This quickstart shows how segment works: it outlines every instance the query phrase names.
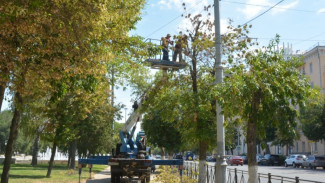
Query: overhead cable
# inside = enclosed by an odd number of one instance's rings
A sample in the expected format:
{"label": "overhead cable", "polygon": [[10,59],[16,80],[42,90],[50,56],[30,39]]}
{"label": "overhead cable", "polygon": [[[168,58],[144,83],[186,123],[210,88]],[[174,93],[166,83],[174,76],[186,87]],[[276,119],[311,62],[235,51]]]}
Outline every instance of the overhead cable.
{"label": "overhead cable", "polygon": [[272,9],[276,6],[284,1],[285,0],[282,0],[280,1],[265,11],[252,19],[241,25],[243,26],[253,21],[266,13]]}
{"label": "overhead cable", "polygon": [[[241,2],[233,1],[221,1],[223,2],[235,4],[239,4],[252,6],[256,6],[261,7],[269,8],[272,6],[257,4],[253,4]],[[280,9],[287,10],[296,11],[303,12],[314,13],[318,11],[308,10],[296,9],[290,8],[278,7],[273,7],[276,9]]]}

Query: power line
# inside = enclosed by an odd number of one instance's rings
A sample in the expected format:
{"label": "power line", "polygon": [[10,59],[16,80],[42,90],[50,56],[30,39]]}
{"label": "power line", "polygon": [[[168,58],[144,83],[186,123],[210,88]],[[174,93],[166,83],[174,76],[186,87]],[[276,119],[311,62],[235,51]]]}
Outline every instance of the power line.
{"label": "power line", "polygon": [[[310,37],[306,39],[301,40],[298,42],[293,44],[295,45],[299,44],[303,42],[309,41],[314,38],[322,35],[325,34],[325,32],[321,32],[323,33],[320,33],[316,35]],[[319,40],[317,41],[321,41],[321,42],[325,40]]]}
{"label": "power line", "polygon": [[[179,18],[183,16],[182,15],[178,15],[180,16],[177,16],[170,21],[160,27],[151,33],[147,36],[145,37],[148,38],[152,35],[160,30],[165,27]],[[193,6],[189,11],[188,9],[188,12],[192,11],[194,8]]]}
{"label": "power line", "polygon": [[[257,4],[253,4],[240,2],[234,1],[220,1],[223,2],[235,4],[239,4],[253,6],[263,7],[268,8],[272,7],[272,6]],[[297,9],[290,8],[278,7],[273,7],[276,9],[290,10],[295,11],[303,12],[314,13],[318,11],[307,10]]]}
{"label": "power line", "polygon": [[282,0],[280,1],[265,11],[252,19],[241,25],[243,26],[253,21],[266,13],[272,9],[276,6],[284,1],[285,0]]}
{"label": "power line", "polygon": [[148,38],[152,35],[157,32],[171,23],[177,19],[181,17],[181,16],[182,15],[178,16],[173,19],[167,23],[163,25],[151,33],[147,36],[145,37]]}

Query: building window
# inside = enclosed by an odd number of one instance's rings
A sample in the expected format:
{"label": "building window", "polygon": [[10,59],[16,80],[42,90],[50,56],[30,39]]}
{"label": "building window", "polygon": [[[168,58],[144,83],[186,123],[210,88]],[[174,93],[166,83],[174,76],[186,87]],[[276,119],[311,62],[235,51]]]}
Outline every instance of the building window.
{"label": "building window", "polygon": [[314,144],[314,151],[317,152],[318,150],[318,146],[316,145],[318,145],[316,141]]}
{"label": "building window", "polygon": [[310,85],[312,89],[313,87],[314,89],[314,83],[312,81]]}
{"label": "building window", "polygon": [[302,70],[302,74],[305,74],[305,68],[303,66]]}
{"label": "building window", "polygon": [[313,71],[313,69],[312,65],[313,67],[312,63],[309,64],[310,68],[310,73],[314,72]]}
{"label": "building window", "polygon": [[302,152],[305,153],[305,142],[302,142]]}

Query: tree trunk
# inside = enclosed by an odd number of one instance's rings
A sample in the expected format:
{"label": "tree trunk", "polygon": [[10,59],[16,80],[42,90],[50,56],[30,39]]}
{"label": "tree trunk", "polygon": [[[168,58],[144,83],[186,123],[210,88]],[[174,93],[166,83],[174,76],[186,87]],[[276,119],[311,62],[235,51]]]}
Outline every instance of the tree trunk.
{"label": "tree trunk", "polygon": [[249,175],[248,182],[253,183],[258,183],[257,171],[258,171],[257,163],[256,158],[256,148],[257,130],[257,126],[256,126],[258,118],[258,111],[260,103],[260,90],[257,91],[257,92],[253,94],[251,105],[251,109],[248,120],[247,135],[247,148],[248,168],[248,173]]}
{"label": "tree trunk", "polygon": [[75,159],[77,147],[77,140],[74,140],[72,143],[71,149],[70,164],[70,169],[75,169]]}
{"label": "tree trunk", "polygon": [[6,148],[5,157],[4,161],[3,170],[1,178],[1,183],[8,183],[9,179],[9,174],[14,146],[15,143],[18,135],[18,130],[21,114],[20,107],[22,104],[22,99],[19,92],[16,92],[15,97],[15,108],[13,117],[10,129],[9,137]]}
{"label": "tree trunk", "polygon": [[200,139],[199,146],[199,174],[198,183],[206,183],[206,170],[205,166],[206,162],[207,143],[205,141],[201,140]]}
{"label": "tree trunk", "polygon": [[69,148],[68,155],[68,160],[67,167],[69,168],[70,167],[71,155],[71,150],[70,149],[72,148]]}
{"label": "tree trunk", "polygon": [[270,146],[268,144],[266,147],[266,154],[270,154]]}
{"label": "tree trunk", "polygon": [[165,158],[165,148],[163,147],[161,147],[161,159],[164,160]]}
{"label": "tree trunk", "polygon": [[248,182],[253,183],[258,183],[257,170],[258,170],[256,158],[256,123],[254,122],[250,122],[248,123],[247,134],[247,150],[248,166],[249,178]]}
{"label": "tree trunk", "polygon": [[56,140],[55,142],[54,140],[52,149],[51,154],[51,156],[48,169],[46,177],[50,178],[48,177],[50,177],[54,162],[54,159],[56,151],[57,145]]}
{"label": "tree trunk", "polygon": [[36,135],[35,137],[33,146],[32,159],[31,165],[34,166],[38,165],[37,164],[37,161],[39,149],[39,141],[40,137],[39,132],[39,126],[37,129]]}

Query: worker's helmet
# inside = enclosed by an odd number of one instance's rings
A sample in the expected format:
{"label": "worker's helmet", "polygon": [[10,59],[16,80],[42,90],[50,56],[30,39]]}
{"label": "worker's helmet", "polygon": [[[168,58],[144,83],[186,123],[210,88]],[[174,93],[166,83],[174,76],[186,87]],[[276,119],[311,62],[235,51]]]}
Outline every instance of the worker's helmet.
{"label": "worker's helmet", "polygon": [[168,33],[166,37],[171,37],[170,33],[169,35]]}

